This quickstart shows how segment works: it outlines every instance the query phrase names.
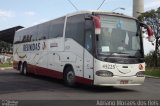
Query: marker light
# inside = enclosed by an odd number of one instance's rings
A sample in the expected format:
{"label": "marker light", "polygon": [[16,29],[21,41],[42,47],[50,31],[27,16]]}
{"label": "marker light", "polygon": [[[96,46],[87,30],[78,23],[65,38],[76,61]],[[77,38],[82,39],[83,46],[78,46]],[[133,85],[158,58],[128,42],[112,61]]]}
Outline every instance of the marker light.
{"label": "marker light", "polygon": [[142,70],[144,69],[144,66],[141,64],[139,64],[139,69]]}
{"label": "marker light", "polygon": [[136,73],[136,76],[139,77],[144,77],[144,71],[140,71]]}
{"label": "marker light", "polygon": [[105,77],[112,77],[113,75],[113,73],[109,71],[105,70],[100,70],[96,72],[97,77],[98,76]]}

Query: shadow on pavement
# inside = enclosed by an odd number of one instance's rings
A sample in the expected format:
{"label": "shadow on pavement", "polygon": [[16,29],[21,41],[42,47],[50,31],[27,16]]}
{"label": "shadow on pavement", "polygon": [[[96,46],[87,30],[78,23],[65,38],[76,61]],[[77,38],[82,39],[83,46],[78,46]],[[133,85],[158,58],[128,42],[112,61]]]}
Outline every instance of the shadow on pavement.
{"label": "shadow on pavement", "polygon": [[117,87],[109,86],[89,86],[81,84],[77,84],[73,87],[70,87],[64,84],[63,80],[59,80],[57,79],[51,78],[40,76],[30,75],[31,77],[36,78],[38,79],[47,81],[56,84],[54,83],[59,84],[63,84],[60,86],[64,86],[65,88],[69,88],[67,90],[71,89],[83,91],[89,92],[100,93],[104,93],[105,91],[105,93],[109,92],[107,93],[112,92],[135,92],[137,91],[125,88],[125,85],[122,89],[122,87],[118,87],[117,85]]}
{"label": "shadow on pavement", "polygon": [[23,92],[32,91],[52,91],[50,92],[59,91],[63,91],[68,92],[66,91],[73,92],[85,92],[100,93],[104,93],[125,92],[136,92],[138,91],[131,90],[124,87],[110,87],[92,86],[88,86],[80,84],[78,84],[74,87],[70,87],[66,86],[63,82],[63,80],[59,80],[51,78],[40,76],[33,75],[25,76],[20,75],[18,72],[2,72],[4,73],[0,73],[0,94],[9,93]]}

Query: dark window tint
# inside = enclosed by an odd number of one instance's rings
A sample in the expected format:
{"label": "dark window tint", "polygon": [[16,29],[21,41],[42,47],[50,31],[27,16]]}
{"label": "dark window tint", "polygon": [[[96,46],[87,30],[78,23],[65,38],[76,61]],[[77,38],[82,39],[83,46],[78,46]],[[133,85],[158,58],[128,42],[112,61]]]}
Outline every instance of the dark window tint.
{"label": "dark window tint", "polygon": [[38,40],[42,40],[50,38],[49,37],[49,32],[50,26],[50,22],[46,22],[46,23],[41,24],[37,26],[38,30]]}
{"label": "dark window tint", "polygon": [[66,38],[71,38],[78,42],[79,44],[83,45],[84,43],[84,25],[85,25],[84,21],[85,23],[84,19],[84,15],[75,15],[77,16],[72,16],[67,18],[66,33]]}
{"label": "dark window tint", "polygon": [[47,39],[59,37],[62,37],[63,36],[63,32],[64,24],[65,17],[62,17],[54,20],[50,20],[52,21],[47,22],[31,27],[28,28],[18,32],[16,32],[15,39],[14,38],[14,43],[22,43],[26,42],[35,41]]}
{"label": "dark window tint", "polygon": [[91,53],[92,53],[93,43],[92,45],[93,37],[92,30],[87,30],[85,36],[85,48]]}
{"label": "dark window tint", "polygon": [[21,43],[22,39],[23,39],[21,35],[23,35],[22,31],[19,31],[15,33],[14,43]]}
{"label": "dark window tint", "polygon": [[37,28],[39,27],[35,26],[33,27],[31,27],[26,30],[25,29],[25,34],[23,35],[26,35],[30,37],[31,41],[38,41],[39,36],[38,35],[38,29]]}
{"label": "dark window tint", "polygon": [[29,28],[16,32],[15,36],[15,40],[14,43],[23,43],[33,41],[37,41],[38,40],[37,31],[37,26],[34,26]]}
{"label": "dark window tint", "polygon": [[85,23],[85,29],[88,30],[89,29],[90,30],[94,30],[94,25],[93,20],[86,20]]}
{"label": "dark window tint", "polygon": [[63,17],[50,21],[50,25],[49,38],[51,38],[62,37],[63,35],[63,31],[64,25],[65,17]]}

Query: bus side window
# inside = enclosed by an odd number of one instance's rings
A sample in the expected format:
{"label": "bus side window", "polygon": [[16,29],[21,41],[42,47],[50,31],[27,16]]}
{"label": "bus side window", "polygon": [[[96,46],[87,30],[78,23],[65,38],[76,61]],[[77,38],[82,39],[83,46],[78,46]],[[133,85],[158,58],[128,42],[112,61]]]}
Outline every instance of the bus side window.
{"label": "bus side window", "polygon": [[93,35],[92,37],[92,31],[91,30],[87,30],[85,36],[85,47],[91,54],[92,52],[92,41],[93,37],[92,39]]}

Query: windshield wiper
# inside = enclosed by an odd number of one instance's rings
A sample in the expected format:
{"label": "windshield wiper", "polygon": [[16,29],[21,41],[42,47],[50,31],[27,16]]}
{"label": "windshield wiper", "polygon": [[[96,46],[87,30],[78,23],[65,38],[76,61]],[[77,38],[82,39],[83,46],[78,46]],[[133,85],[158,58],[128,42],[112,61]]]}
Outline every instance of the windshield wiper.
{"label": "windshield wiper", "polygon": [[124,54],[128,54],[130,53],[119,52],[115,52],[111,54],[113,55],[117,55],[122,54],[123,55]]}
{"label": "windshield wiper", "polygon": [[134,58],[140,58],[140,56],[136,56],[135,54],[135,56],[131,55],[128,53],[121,52],[117,52],[117,55],[124,56],[122,57]]}
{"label": "windshield wiper", "polygon": [[[117,52],[109,52],[107,53],[99,53],[99,55],[106,56],[111,56],[124,55],[129,53]],[[127,56],[128,56],[128,55],[127,54]]]}

